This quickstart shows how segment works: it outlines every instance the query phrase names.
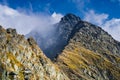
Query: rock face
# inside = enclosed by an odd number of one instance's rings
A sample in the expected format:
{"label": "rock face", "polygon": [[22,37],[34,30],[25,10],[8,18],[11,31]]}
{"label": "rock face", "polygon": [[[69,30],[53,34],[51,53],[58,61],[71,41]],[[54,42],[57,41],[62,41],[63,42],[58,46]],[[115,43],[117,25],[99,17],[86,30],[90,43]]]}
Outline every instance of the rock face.
{"label": "rock face", "polygon": [[91,50],[102,54],[103,53],[107,52],[108,54],[108,52],[116,55],[120,55],[120,42],[117,41],[113,39],[111,35],[110,35],[102,29],[99,27],[84,21],[79,21],[81,22],[78,22],[77,26],[76,24],[71,34],[70,38],[71,38],[77,42],[79,42],[85,47]]}
{"label": "rock face", "polygon": [[79,21],[74,27],[72,30],[70,35],[68,39],[68,44],[63,51],[58,57],[57,62],[60,66],[60,67],[66,74],[72,80],[119,80],[120,78],[120,43],[112,38],[110,35],[99,27],[84,21]]}
{"label": "rock face", "polygon": [[69,78],[61,71],[60,70],[57,65],[53,64],[43,53],[37,45],[33,38],[29,38],[26,40],[23,35],[21,35],[17,34],[16,30],[10,28],[5,30],[1,25],[0,27],[0,80],[69,80]]}

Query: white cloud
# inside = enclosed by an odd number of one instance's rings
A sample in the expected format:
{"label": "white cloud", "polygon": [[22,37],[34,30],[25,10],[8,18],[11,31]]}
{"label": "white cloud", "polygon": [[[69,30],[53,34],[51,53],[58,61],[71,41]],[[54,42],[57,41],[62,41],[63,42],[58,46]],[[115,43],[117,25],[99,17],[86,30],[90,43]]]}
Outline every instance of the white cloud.
{"label": "white cloud", "polygon": [[62,16],[62,14],[60,14],[54,13],[53,15],[49,15],[40,13],[41,14],[37,15],[33,13],[29,14],[29,15],[25,13],[21,12],[18,11],[7,6],[1,5],[0,6],[0,25],[1,25],[5,28],[10,28],[8,27],[15,28],[16,28],[18,32],[22,34],[26,34],[30,32],[32,29],[36,28],[40,30],[42,31],[40,32],[46,32],[43,30],[47,30],[51,28],[48,26],[54,24],[58,22]]}
{"label": "white cloud", "polygon": [[114,18],[110,20],[108,20],[108,16],[110,15],[104,13],[100,14],[96,13],[92,10],[88,11],[90,12],[85,13],[85,15],[84,20],[85,20],[92,23],[102,27],[102,28],[110,34],[111,34],[113,38],[119,41],[120,41],[120,36],[119,38],[120,34],[120,19]]}
{"label": "white cloud", "polygon": [[54,23],[56,23],[60,21],[60,19],[64,16],[61,14],[57,14],[55,11],[52,15],[53,20],[54,18]]}
{"label": "white cloud", "polygon": [[90,0],[67,0],[75,4],[75,6],[77,9],[78,10],[82,13],[84,13],[87,8],[86,9],[86,5],[90,3]]}
{"label": "white cloud", "polygon": [[114,38],[119,41],[120,41],[120,19],[113,18],[113,19],[106,21],[105,24],[102,25],[104,30],[105,30],[113,36],[113,38]]}
{"label": "white cloud", "polygon": [[98,14],[96,13],[92,10],[91,10],[85,13],[85,15],[84,20],[88,21],[94,24],[101,26],[105,21],[108,17],[108,15],[103,13],[102,14]]}

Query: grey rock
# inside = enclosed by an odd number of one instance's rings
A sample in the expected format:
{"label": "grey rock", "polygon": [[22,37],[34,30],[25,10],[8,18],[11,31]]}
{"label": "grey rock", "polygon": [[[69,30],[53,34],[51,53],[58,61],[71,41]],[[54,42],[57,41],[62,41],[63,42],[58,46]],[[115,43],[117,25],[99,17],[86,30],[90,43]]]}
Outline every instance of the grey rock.
{"label": "grey rock", "polygon": [[9,28],[5,30],[7,31],[6,32],[13,35],[15,37],[17,34],[16,29]]}

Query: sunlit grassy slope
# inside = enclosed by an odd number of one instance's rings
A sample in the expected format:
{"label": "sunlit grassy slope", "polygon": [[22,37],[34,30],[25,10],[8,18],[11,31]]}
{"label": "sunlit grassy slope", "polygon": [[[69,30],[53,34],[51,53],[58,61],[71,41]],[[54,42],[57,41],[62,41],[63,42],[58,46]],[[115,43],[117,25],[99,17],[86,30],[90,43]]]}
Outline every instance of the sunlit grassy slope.
{"label": "sunlit grassy slope", "polygon": [[108,56],[113,57],[115,58],[115,62],[111,62],[109,59],[98,53],[93,52],[87,49],[82,46],[81,46],[79,42],[70,42],[68,46],[67,45],[62,53],[58,58],[58,65],[59,63],[61,70],[62,68],[64,72],[73,80],[119,80],[120,78],[120,57],[110,54],[107,54]]}

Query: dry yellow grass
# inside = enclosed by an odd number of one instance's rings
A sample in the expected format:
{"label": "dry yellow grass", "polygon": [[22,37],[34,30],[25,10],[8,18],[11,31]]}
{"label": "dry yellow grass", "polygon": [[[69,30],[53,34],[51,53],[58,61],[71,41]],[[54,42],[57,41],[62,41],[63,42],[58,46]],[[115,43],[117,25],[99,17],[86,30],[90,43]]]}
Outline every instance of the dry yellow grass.
{"label": "dry yellow grass", "polygon": [[[101,55],[97,53],[91,51],[77,44],[74,44],[70,43],[65,49],[59,57],[58,59],[59,63],[57,64],[59,64],[63,67],[60,68],[64,68],[63,65],[64,65],[68,66],[66,67],[73,71],[75,72],[73,73],[77,73],[82,76],[84,76],[85,75],[82,70],[83,69],[85,69],[90,72],[95,73],[95,70],[89,66],[95,66],[93,67],[99,68],[99,69],[104,71],[105,70],[109,70],[112,74],[117,80],[120,78],[120,68],[119,68],[116,66],[109,60],[105,57],[104,57]],[[116,58],[118,62],[120,61],[120,57],[118,57]],[[110,54],[109,56],[111,56]],[[87,75],[86,77],[88,77]]]}

